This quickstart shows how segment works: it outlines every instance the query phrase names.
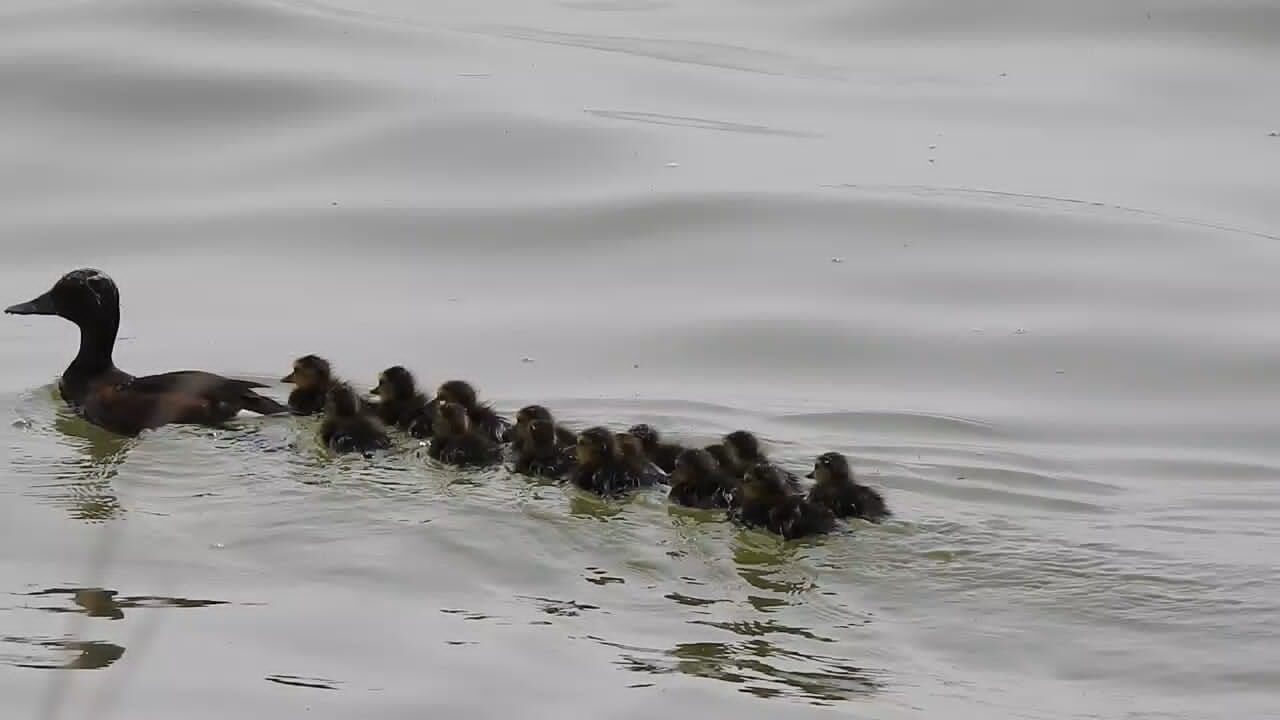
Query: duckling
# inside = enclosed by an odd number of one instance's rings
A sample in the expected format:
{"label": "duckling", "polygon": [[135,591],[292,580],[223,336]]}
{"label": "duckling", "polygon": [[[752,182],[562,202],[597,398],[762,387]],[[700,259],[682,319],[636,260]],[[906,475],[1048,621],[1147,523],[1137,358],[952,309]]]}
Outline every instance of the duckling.
{"label": "duckling", "polygon": [[735,512],[735,518],[747,526],[763,528],[788,540],[831,532],[835,527],[836,519],[830,510],[823,506],[809,502],[806,497],[792,492],[785,471],[770,463],[757,463],[748,470],[742,482],[741,505]]}
{"label": "duckling", "polygon": [[476,432],[484,435],[496,442],[502,442],[509,424],[507,420],[499,415],[489,404],[479,402],[475,388],[470,383],[460,380],[452,380],[442,384],[437,391],[436,400],[460,405],[465,409]]}
{"label": "duckling", "polygon": [[[772,464],[762,448],[759,439],[752,433],[744,430],[740,430],[727,434],[723,440],[726,460],[729,464],[726,470],[735,477],[741,477],[754,466],[761,463]],[[793,473],[779,468],[786,478],[790,491],[797,493],[803,491],[799,480]]]}
{"label": "duckling", "polygon": [[450,402],[439,402],[433,423],[433,434],[427,453],[432,458],[448,464],[467,466],[487,465],[498,462],[501,458],[501,451],[497,443],[487,435],[476,431],[465,407],[459,404]]}
{"label": "duckling", "polygon": [[534,419],[516,427],[517,435],[513,443],[515,455],[514,472],[525,475],[560,478],[572,470],[575,463],[573,447],[561,444],[555,424],[551,420]]}
{"label": "duckling", "polygon": [[828,452],[818,457],[813,470],[807,477],[817,480],[808,495],[809,501],[827,508],[840,518],[858,517],[873,522],[879,522],[892,515],[881,494],[872,488],[859,484],[856,480],[845,456],[837,452]]}
{"label": "duckling", "polygon": [[622,465],[629,474],[642,479],[642,485],[665,484],[670,480],[668,474],[651,461],[644,448],[642,441],[631,433],[619,433],[615,437]]}
{"label": "duckling", "polygon": [[365,413],[358,396],[348,384],[339,382],[332,385],[326,393],[325,418],[320,429],[320,438],[335,453],[359,452],[369,457],[374,451],[390,448],[390,439],[375,419]]}
{"label": "duckling", "polygon": [[723,471],[714,457],[707,450],[689,449],[679,453],[671,477],[672,487],[668,497],[673,503],[688,507],[706,509],[730,507],[737,493],[737,481]]}
{"label": "duckling", "polygon": [[639,424],[629,428],[628,433],[636,437],[641,441],[645,453],[653,463],[665,472],[670,473],[675,469],[676,462],[678,457],[684,449],[678,445],[662,443],[659,431],[647,424]]}
{"label": "duckling", "polygon": [[730,476],[740,480],[741,473],[735,473],[736,465],[728,455],[728,451],[723,443],[715,443],[706,446],[704,449],[716,462],[721,471]]}
{"label": "duckling", "polygon": [[[415,427],[429,435],[431,410],[428,398],[417,390],[415,379],[411,372],[401,366],[393,366],[383,371],[379,376],[377,386],[370,392],[381,400],[377,405],[377,414],[384,424],[408,431]],[[425,420],[425,426],[420,422]]]}
{"label": "duckling", "polygon": [[564,448],[571,448],[575,445],[577,437],[576,433],[558,424],[549,409],[541,405],[529,405],[522,408],[517,412],[515,426],[507,428],[502,439],[503,442],[511,442],[517,452],[521,450],[521,444],[524,440],[523,435],[530,422],[539,421],[550,423],[554,426],[555,445]]}
{"label": "duckling", "polygon": [[313,415],[324,411],[329,390],[335,383],[329,361],[316,355],[306,355],[294,360],[292,371],[281,380],[281,382],[295,385],[295,389],[289,394],[288,406],[295,415]]}
{"label": "duckling", "polygon": [[594,427],[579,434],[575,448],[576,466],[569,477],[576,487],[605,496],[614,495],[652,483],[652,477],[634,472],[624,461],[614,433],[603,427]]}

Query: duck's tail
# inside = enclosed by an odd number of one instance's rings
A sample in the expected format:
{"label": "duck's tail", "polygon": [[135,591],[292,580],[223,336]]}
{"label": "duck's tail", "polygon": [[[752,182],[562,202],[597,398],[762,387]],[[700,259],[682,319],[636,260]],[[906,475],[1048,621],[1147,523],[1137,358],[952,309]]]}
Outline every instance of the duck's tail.
{"label": "duck's tail", "polygon": [[289,409],[280,403],[270,398],[258,394],[246,389],[240,397],[243,409],[262,415],[270,415],[285,414],[289,413]]}

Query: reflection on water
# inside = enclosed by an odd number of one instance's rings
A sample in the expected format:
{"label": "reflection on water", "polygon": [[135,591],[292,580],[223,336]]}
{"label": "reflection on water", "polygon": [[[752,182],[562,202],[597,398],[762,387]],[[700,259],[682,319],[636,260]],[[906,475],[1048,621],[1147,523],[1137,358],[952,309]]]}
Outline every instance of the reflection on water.
{"label": "reflection on water", "polygon": [[0,653],[0,663],[22,668],[56,670],[61,669],[93,670],[106,668],[121,658],[125,651],[124,647],[108,642],[29,638],[5,636],[0,641],[26,647],[33,650],[23,653]]}
{"label": "reflection on water", "polygon": [[338,690],[339,682],[322,678],[304,677],[292,675],[273,675],[263,678],[269,682],[287,686],[313,689]]}
{"label": "reflection on water", "polygon": [[[46,458],[27,456],[28,447],[14,453],[13,464],[25,466],[36,475],[48,477],[47,481],[31,483],[33,494],[66,510],[73,519],[91,523],[98,523],[120,518],[125,511],[113,489],[112,482],[136,440],[112,434],[83,420],[63,403],[55,386],[49,386],[29,399],[39,402],[36,412],[52,410],[52,433],[46,434],[60,450],[70,450],[72,455],[60,457],[51,465]],[[40,423],[32,422],[28,425],[39,430]]]}
{"label": "reflection on water", "polygon": [[763,698],[793,697],[819,702],[846,701],[878,690],[883,686],[876,673],[853,665],[842,659],[785,649],[765,640],[751,640],[735,643],[707,642],[681,643],[666,651],[600,642],[623,651],[618,664],[631,671],[656,675],[679,674],[722,681],[741,686],[739,691]]}
{"label": "reflection on water", "polygon": [[62,606],[39,607],[38,609],[54,613],[82,613],[90,617],[119,620],[124,618],[126,609],[175,608],[200,608],[230,604],[226,601],[207,600],[154,596],[130,596],[120,597],[117,591],[103,588],[51,588],[26,594],[31,597],[68,597],[80,609]]}

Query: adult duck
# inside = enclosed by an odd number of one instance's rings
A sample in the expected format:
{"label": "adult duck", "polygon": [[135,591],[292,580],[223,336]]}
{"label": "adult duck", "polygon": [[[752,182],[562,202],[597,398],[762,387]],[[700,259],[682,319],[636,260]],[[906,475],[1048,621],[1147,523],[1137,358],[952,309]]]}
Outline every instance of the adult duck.
{"label": "adult duck", "polygon": [[136,377],[116,368],[112,356],[120,322],[119,291],[111,277],[96,269],[80,269],[67,273],[47,292],[31,301],[6,308],[7,314],[59,316],[77,325],[81,334],[80,351],[58,381],[62,398],[85,420],[119,434],[130,435],[172,423],[218,426],[244,410],[266,415],[288,412],[284,405],[252,391],[265,385],[249,381],[232,379],[201,371],[183,371]]}

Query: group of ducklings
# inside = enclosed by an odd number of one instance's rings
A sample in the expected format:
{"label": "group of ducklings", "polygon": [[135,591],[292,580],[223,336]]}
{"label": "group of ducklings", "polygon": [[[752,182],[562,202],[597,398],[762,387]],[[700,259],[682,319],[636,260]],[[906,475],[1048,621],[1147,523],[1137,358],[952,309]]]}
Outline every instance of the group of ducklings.
{"label": "group of ducklings", "polygon": [[299,357],[283,382],[295,385],[287,402],[293,414],[325,415],[318,435],[331,451],[369,453],[392,446],[386,428],[395,428],[428,443],[428,456],[443,463],[460,466],[484,466],[502,462],[508,444],[515,473],[567,481],[577,487],[607,497],[644,487],[668,483],[670,501],[686,507],[727,510],[734,520],[793,539],[832,531],[839,519],[860,518],[876,523],[891,515],[880,493],[855,481],[846,457],[835,451],[819,456],[809,477],[816,483],[805,493],[795,475],[769,461],[755,435],[742,429],[728,434],[721,442],[702,448],[688,448],[664,442],[656,429],[642,423],[621,434],[598,426],[577,433],[559,424],[548,408],[533,404],[520,409],[513,424],[479,399],[475,387],[463,380],[443,382],[432,397],[420,391],[412,373],[399,365],[383,371],[371,393],[377,401],[366,401],[351,385],[335,377],[328,362],[317,355]]}

